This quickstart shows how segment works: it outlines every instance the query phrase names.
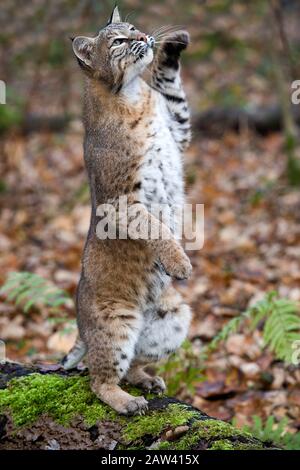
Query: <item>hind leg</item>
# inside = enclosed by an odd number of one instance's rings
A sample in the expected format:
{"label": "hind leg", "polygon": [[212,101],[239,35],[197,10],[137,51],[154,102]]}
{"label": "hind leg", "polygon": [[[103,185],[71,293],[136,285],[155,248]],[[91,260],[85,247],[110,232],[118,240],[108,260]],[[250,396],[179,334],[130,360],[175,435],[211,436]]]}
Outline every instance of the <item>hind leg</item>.
{"label": "hind leg", "polygon": [[101,400],[109,405],[120,414],[130,415],[135,414],[143,414],[147,408],[147,402],[144,397],[136,397],[132,396],[120,388],[119,383],[126,373],[128,369],[134,353],[134,349],[139,333],[141,324],[140,313],[133,309],[118,307],[106,307],[98,305],[97,308],[98,314],[93,316],[94,321],[89,326],[84,335],[84,339],[88,347],[88,363],[91,379],[91,387],[93,391]]}
{"label": "hind leg", "polygon": [[144,325],[135,347],[135,352],[134,359],[126,375],[127,381],[140,387],[154,392],[161,393],[165,391],[165,385],[163,380],[159,377],[152,377],[144,371],[145,364],[156,362],[167,357],[179,348],[187,335],[191,317],[191,312],[189,307],[183,301],[179,293],[171,286],[163,294],[158,305],[145,313]]}
{"label": "hind leg", "polygon": [[144,368],[146,364],[143,364],[137,361],[132,363],[126,375],[126,381],[143,389],[147,392],[150,392],[160,394],[164,393],[166,389],[166,386],[164,381],[161,377],[157,376],[152,376],[145,371]]}

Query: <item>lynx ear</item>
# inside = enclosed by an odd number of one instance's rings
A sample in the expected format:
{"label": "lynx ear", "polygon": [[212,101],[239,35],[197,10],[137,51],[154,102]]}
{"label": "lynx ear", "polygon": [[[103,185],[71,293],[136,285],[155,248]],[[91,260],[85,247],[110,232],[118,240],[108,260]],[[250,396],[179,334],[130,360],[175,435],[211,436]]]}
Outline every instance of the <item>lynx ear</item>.
{"label": "lynx ear", "polygon": [[91,54],[93,49],[94,43],[94,39],[92,38],[85,37],[81,36],[77,36],[79,37],[75,37],[72,41],[72,44],[73,50],[80,64],[90,66],[91,64]]}
{"label": "lynx ear", "polygon": [[122,21],[119,13],[118,6],[116,5],[113,10],[110,18],[107,24],[108,25],[114,23],[121,23]]}

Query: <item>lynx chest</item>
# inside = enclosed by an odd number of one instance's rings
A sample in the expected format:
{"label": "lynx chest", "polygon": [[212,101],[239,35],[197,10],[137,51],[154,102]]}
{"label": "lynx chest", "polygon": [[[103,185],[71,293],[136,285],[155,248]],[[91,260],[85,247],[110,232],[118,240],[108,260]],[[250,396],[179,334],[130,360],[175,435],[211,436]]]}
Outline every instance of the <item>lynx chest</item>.
{"label": "lynx chest", "polygon": [[172,118],[166,107],[164,102],[158,101],[153,111],[147,130],[145,142],[145,151],[142,162],[141,171],[141,186],[140,199],[152,213],[153,205],[167,206],[171,212],[179,209],[184,202],[183,181],[182,156],[174,137],[172,126]]}

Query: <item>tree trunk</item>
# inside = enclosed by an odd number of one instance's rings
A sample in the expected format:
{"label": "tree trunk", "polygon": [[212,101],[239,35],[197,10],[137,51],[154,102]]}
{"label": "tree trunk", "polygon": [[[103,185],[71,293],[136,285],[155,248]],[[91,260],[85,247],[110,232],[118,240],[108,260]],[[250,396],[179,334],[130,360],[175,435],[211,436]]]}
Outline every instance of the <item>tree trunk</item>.
{"label": "tree trunk", "polygon": [[[111,450],[138,449],[192,450],[203,449],[257,449],[272,448],[270,444],[263,443],[246,433],[239,430],[227,423],[210,417],[189,405],[172,398],[147,395],[150,411],[144,416],[125,417],[118,415],[102,402],[90,391],[87,371],[65,371],[56,366],[31,366],[5,362],[0,365],[0,449],[107,449]],[[134,394],[142,394],[139,390],[127,387]]]}
{"label": "tree trunk", "polygon": [[[194,129],[207,134],[220,135],[229,130],[239,131],[245,124],[251,129],[262,135],[283,130],[283,115],[281,107],[277,104],[264,107],[258,107],[251,109],[245,109],[234,107],[229,108],[215,107],[211,108],[199,114],[194,116]],[[291,104],[290,107],[291,113],[296,124],[300,126],[300,109],[299,105]]]}

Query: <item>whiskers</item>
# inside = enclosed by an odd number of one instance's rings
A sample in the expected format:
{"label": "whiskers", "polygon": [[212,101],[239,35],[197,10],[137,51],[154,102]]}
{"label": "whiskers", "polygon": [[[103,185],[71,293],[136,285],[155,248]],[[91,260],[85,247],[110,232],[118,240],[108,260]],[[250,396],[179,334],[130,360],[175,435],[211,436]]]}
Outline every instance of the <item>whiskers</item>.
{"label": "whiskers", "polygon": [[153,36],[158,37],[163,34],[181,30],[184,27],[181,25],[165,25],[153,30],[151,34]]}
{"label": "whiskers", "polygon": [[134,11],[130,11],[132,12],[129,12],[126,16],[124,20],[125,23],[130,21],[128,20],[131,18],[132,18],[133,15],[136,16],[136,12]]}
{"label": "whiskers", "polygon": [[165,25],[152,31],[151,36],[153,36],[155,40],[155,44],[159,44],[160,43],[173,33],[182,30],[183,26],[181,25]]}
{"label": "whiskers", "polygon": [[162,40],[156,42],[157,45],[161,44],[166,42],[174,44],[185,44],[185,42],[181,41],[168,39],[168,37],[167,37]]}

